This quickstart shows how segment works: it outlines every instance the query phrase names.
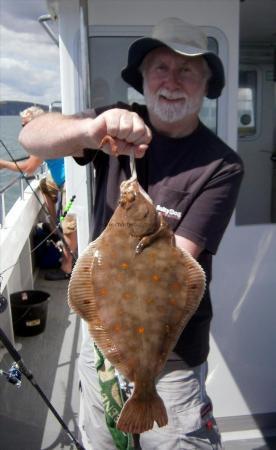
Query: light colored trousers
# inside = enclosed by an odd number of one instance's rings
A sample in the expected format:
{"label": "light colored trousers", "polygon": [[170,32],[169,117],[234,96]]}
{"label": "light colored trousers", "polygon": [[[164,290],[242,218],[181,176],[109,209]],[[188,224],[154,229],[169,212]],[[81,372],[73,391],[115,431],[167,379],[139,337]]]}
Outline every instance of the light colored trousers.
{"label": "light colored trousers", "polygon": [[[206,363],[196,367],[190,368],[174,353],[172,353],[164,369],[158,378],[156,386],[158,392],[165,404],[168,416],[168,425],[160,428],[156,425],[153,429],[140,435],[141,450],[222,450],[220,436],[212,412],[212,405],[205,389],[205,381],[207,369]],[[83,443],[86,450],[117,450],[105,422],[104,414],[98,380],[98,376],[94,364],[94,353],[91,339],[86,328],[86,324],[83,324],[83,342],[79,362],[79,372],[81,384],[80,427]]]}

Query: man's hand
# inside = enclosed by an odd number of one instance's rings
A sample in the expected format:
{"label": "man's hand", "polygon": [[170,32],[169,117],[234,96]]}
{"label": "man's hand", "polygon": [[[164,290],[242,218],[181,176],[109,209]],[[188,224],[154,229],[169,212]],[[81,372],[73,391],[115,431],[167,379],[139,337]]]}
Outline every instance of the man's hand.
{"label": "man's hand", "polygon": [[[144,154],[152,138],[151,131],[140,117],[136,113],[121,109],[115,108],[104,112],[96,117],[93,110],[86,114],[79,114],[68,116],[57,113],[49,113],[43,114],[30,121],[21,131],[19,137],[19,142],[30,154],[35,155],[44,159],[57,158],[68,156],[83,156],[83,149],[95,149],[99,148],[103,139],[106,135],[111,136],[115,141],[117,149],[119,155],[128,155],[133,154],[137,158],[141,158]],[[102,150],[111,153],[110,143],[106,143]]]}
{"label": "man's hand", "polygon": [[[132,152],[136,158],[140,158],[144,156],[152,137],[150,130],[141,118],[136,113],[121,109],[116,108],[107,111],[95,118],[93,124],[94,130],[98,128],[97,132],[97,136],[99,136],[99,146],[105,135],[112,136],[115,142],[118,155],[130,155]],[[112,151],[109,140],[103,145],[102,150],[111,155]]]}

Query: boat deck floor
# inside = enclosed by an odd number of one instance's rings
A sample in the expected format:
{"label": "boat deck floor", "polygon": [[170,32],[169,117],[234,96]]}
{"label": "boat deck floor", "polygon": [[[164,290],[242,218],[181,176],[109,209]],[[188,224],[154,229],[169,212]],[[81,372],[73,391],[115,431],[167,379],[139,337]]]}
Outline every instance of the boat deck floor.
{"label": "boat deck floor", "polygon": [[[79,403],[77,365],[80,331],[80,319],[70,309],[67,303],[67,293],[68,281],[49,282],[43,279],[43,271],[38,277],[35,284],[35,289],[45,291],[51,295],[47,310],[47,323],[44,331],[36,336],[22,337],[15,337],[15,347],[20,354],[27,369],[31,371],[36,382],[53,405],[74,436],[78,439],[78,417]],[[19,389],[6,381],[4,376],[0,377],[0,450],[27,450],[74,449],[75,447],[55,417],[32,384],[22,374],[22,384]],[[7,352],[1,349],[0,368],[5,371],[9,369],[13,360]]]}
{"label": "boat deck floor", "polygon": [[[43,270],[36,280],[35,289],[45,291],[51,295],[48,305],[46,329],[40,334],[32,337],[15,337],[15,345],[20,354],[25,365],[32,373],[36,382],[53,405],[74,436],[79,440],[78,423],[79,399],[78,385],[77,364],[80,342],[80,320],[70,309],[67,303],[67,293],[68,281],[49,282],[44,280]],[[4,377],[0,377],[0,450],[58,450],[63,449],[72,450],[76,448],[37,391],[26,378],[22,375],[22,385],[19,389],[6,381]],[[276,450],[276,437],[271,438],[233,441],[225,442],[225,450]],[[13,361],[10,355],[3,348],[0,352],[0,369],[7,371]],[[99,450],[112,450],[110,449],[95,449]]]}

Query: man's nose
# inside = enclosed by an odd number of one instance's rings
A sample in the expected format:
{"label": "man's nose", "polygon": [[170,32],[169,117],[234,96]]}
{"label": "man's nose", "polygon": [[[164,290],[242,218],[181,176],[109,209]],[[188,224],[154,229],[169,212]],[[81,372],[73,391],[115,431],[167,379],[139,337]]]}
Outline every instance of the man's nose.
{"label": "man's nose", "polygon": [[167,75],[166,80],[168,84],[169,85],[174,87],[177,86],[179,87],[181,83],[181,78],[178,70],[172,69],[168,71]]}

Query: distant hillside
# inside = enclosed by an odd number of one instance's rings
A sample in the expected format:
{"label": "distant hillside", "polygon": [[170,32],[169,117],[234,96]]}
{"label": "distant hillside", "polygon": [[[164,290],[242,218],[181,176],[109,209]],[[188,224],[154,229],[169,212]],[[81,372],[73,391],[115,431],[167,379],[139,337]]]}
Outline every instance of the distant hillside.
{"label": "distant hillside", "polygon": [[[0,116],[17,115],[23,110],[29,107],[34,105],[35,104],[30,102],[14,101],[0,101]],[[40,107],[46,111],[48,111],[48,106],[36,103],[35,105]]]}

